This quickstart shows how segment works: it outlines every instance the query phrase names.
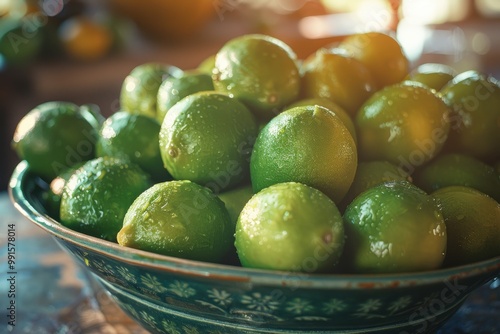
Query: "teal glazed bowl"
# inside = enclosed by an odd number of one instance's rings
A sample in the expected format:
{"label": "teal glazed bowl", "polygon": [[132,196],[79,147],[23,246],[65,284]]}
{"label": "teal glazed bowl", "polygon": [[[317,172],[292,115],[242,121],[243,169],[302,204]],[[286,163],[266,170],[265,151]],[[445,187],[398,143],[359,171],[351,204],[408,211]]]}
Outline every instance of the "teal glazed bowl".
{"label": "teal glazed bowl", "polygon": [[122,309],[145,328],[153,333],[221,334],[284,333],[419,333],[432,332],[445,322],[461,305],[470,293],[500,273],[500,257],[464,266],[417,273],[382,275],[303,274],[279,271],[255,270],[234,266],[191,261],[128,248],[70,230],[47,215],[42,203],[43,184],[29,169],[25,162],[21,162],[13,172],[9,188],[11,198],[16,208],[31,221],[52,235],[83,267],[92,272]]}

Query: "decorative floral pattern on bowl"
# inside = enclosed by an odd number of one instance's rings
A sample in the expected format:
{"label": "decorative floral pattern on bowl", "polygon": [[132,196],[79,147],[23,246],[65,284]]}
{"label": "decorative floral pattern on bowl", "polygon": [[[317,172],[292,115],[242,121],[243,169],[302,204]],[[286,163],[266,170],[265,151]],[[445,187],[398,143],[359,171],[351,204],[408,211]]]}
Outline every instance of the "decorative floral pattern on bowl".
{"label": "decorative floral pattern on bowl", "polygon": [[11,196],[18,209],[33,222],[53,235],[59,242],[78,262],[96,275],[119,305],[131,316],[152,332],[165,333],[339,333],[423,333],[438,327],[457,310],[471,291],[485,283],[500,273],[500,257],[465,266],[420,273],[385,275],[312,275],[300,273],[254,270],[239,267],[184,260],[127,248],[67,229],[46,215],[39,201],[42,189],[25,163],[21,163],[13,174],[10,185]]}

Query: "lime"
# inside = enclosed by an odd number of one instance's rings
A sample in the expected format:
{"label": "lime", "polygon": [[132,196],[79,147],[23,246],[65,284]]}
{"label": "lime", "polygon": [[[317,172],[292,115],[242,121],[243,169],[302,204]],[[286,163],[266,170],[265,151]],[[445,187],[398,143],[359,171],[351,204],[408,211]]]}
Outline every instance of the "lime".
{"label": "lime", "polygon": [[261,131],[256,140],[250,161],[251,179],[254,191],[257,192],[273,184],[291,181],[303,183],[321,190],[338,204],[347,192],[354,178],[357,165],[357,153],[355,143],[351,135],[339,117],[325,108],[317,106],[301,106],[286,110],[271,120]]}
{"label": "lime", "polygon": [[448,243],[445,261],[445,266],[452,266],[466,264],[491,258],[496,256],[500,256],[500,204],[490,197],[474,189],[461,186],[448,186],[440,189],[431,194],[438,202],[447,227]]}
{"label": "lime", "polygon": [[298,101],[287,107],[287,109],[291,109],[291,108],[299,106],[316,105],[323,107],[329,110],[339,117],[342,121],[350,133],[356,143],[357,139],[355,127],[350,115],[342,108],[337,104],[330,100],[323,98],[311,98],[309,99],[303,99]]}
{"label": "lime", "polygon": [[446,226],[435,200],[417,187],[406,181],[396,181],[383,183],[367,190],[361,194],[347,207],[344,216],[347,237],[345,254],[347,266],[353,271],[359,273],[380,273],[409,272],[435,269],[440,267],[445,257],[446,247]]}
{"label": "lime", "polygon": [[345,208],[349,204],[360,194],[368,189],[385,182],[391,181],[406,180],[410,182],[411,178],[406,171],[390,162],[382,160],[378,161],[360,162],[358,165],[354,179],[352,184],[342,203],[341,207]]}
{"label": "lime", "polygon": [[49,215],[56,220],[59,220],[60,210],[60,205],[63,191],[66,184],[69,179],[74,172],[84,164],[84,161],[68,168],[62,172],[55,178],[50,182],[49,187],[43,196],[45,202],[45,206]]}
{"label": "lime", "polygon": [[217,193],[223,190],[228,189],[248,179],[249,171],[249,159],[253,143],[257,134],[257,126],[253,115],[244,105],[237,100],[221,93],[211,92],[199,92],[186,97],[173,106],[167,114],[161,127],[159,143],[162,158],[165,167],[176,180],[190,180],[210,188]]}
{"label": "lime", "polygon": [[140,114],[148,116],[152,118],[156,118],[157,110],[157,98],[158,90],[163,81],[170,77],[180,77],[183,72],[177,67],[165,64],[157,63],[145,63],[134,68],[124,80],[122,86],[120,94],[120,105],[123,110],[133,114]]}
{"label": "lime", "polygon": [[500,107],[500,85],[498,81],[492,77],[484,75],[475,71],[468,71],[460,74],[448,83],[441,91],[444,100],[453,110],[450,121],[451,128],[450,135],[445,147],[447,151],[451,152],[468,154],[485,161],[497,161],[500,157]]}
{"label": "lime", "polygon": [[246,267],[279,270],[310,272],[331,272],[342,254],[344,243],[344,230],[342,218],[336,206],[328,197],[318,190],[300,183],[286,182],[268,187],[253,196],[243,209],[238,219],[235,236],[235,244],[241,264]]}
{"label": "lime", "polygon": [[338,47],[347,51],[350,55],[358,60],[366,66],[373,75],[378,87],[382,87],[398,83],[403,80],[408,73],[409,67],[409,62],[403,51],[401,46],[396,39],[386,34],[377,32],[369,32],[350,35],[343,40]]}
{"label": "lime", "polygon": [[[17,18],[7,17],[2,17],[0,24],[0,69],[6,65],[10,67],[13,66],[21,68],[34,61],[41,52],[44,42],[44,37],[43,28],[39,22],[41,21],[36,14],[27,14],[22,20]],[[27,34],[31,38],[26,38]]]}
{"label": "lime", "polygon": [[434,89],[438,91],[451,80],[456,74],[454,70],[450,66],[442,64],[436,63],[426,63],[419,66],[408,74],[406,78],[408,80],[419,82],[425,85],[430,88]]}
{"label": "lime", "polygon": [[211,75],[212,75],[213,70],[215,67],[215,61],[216,55],[214,54],[206,58],[197,66],[197,70],[203,73],[205,73]]}
{"label": "lime", "polygon": [[136,164],[146,172],[150,174],[151,178],[156,182],[164,181],[172,178],[163,166],[159,145],[159,139],[160,125],[152,118],[142,115],[136,115],[121,111],[113,114],[105,121],[100,130],[100,135],[96,145],[97,156],[111,156],[126,159]]}
{"label": "lime", "polygon": [[449,110],[446,104],[429,88],[417,83],[405,82],[404,83],[388,86],[374,94],[360,109],[355,119],[355,123],[358,137],[358,147],[361,160],[386,160],[399,166],[405,166],[412,171],[417,167],[432,159],[439,153],[447,138],[450,126],[447,118]]}
{"label": "lime", "polygon": [[439,156],[428,164],[416,171],[414,176],[415,184],[429,193],[438,189],[448,186],[464,186],[474,188],[494,198],[495,200],[500,201],[500,178],[493,167],[471,156],[460,154],[445,154]]}
{"label": "lime", "polygon": [[102,115],[100,107],[98,105],[90,103],[80,105],[80,109],[85,110],[84,113],[85,113],[89,112],[95,119],[99,127],[104,123],[105,119],[106,118]]}
{"label": "lime", "polygon": [[[253,195],[253,190],[251,184],[246,184],[230,190],[225,191],[217,196],[223,201],[228,212],[232,223],[233,229],[234,230],[239,216],[243,208]],[[233,244],[231,247],[231,251],[228,252],[228,256],[224,259],[223,263],[237,265],[241,265],[237,255],[236,249]]]}
{"label": "lime", "polygon": [[62,195],[60,211],[61,224],[76,231],[111,241],[116,241],[116,235],[121,228],[125,214],[135,198],[151,185],[147,174],[134,164],[112,157],[102,157],[88,161],[71,175],[64,188]]}
{"label": "lime", "polygon": [[156,118],[161,123],[170,108],[183,98],[191,94],[201,91],[207,91],[214,90],[212,79],[210,74],[198,72],[185,72],[180,78],[174,77],[167,78],[159,87],[157,99],[157,113]]}
{"label": "lime", "polygon": [[282,107],[291,103],[297,98],[299,93],[300,79],[296,56],[290,47],[278,39],[265,35],[251,34],[232,39],[223,46],[216,55],[213,77],[214,85],[216,90],[237,98],[241,101],[260,118],[269,119],[276,115]]}
{"label": "lime", "polygon": [[235,225],[237,220],[240,213],[245,205],[250,199],[254,195],[253,190],[251,184],[245,184],[239,187],[220,193],[218,196],[224,203],[227,210],[231,218],[231,220]]}
{"label": "lime", "polygon": [[376,90],[376,85],[370,72],[362,63],[337,49],[321,49],[306,59],[302,67],[304,73],[302,80],[302,95],[311,98],[326,98],[336,103],[352,116],[354,116],[360,107]]}
{"label": "lime", "polygon": [[220,261],[233,243],[234,228],[224,204],[209,189],[186,180],[180,181],[170,181],[156,184],[141,194],[133,203],[128,210],[125,216],[122,229],[118,232],[118,241],[120,245],[144,250],[166,255],[196,260],[215,262]]}
{"label": "lime", "polygon": [[97,140],[99,125],[94,116],[88,111],[68,102],[46,102],[33,109],[24,116],[18,124],[14,133],[12,145],[19,158],[27,161],[32,171],[49,182],[67,168],[77,163],[91,159],[95,157],[95,144]]}

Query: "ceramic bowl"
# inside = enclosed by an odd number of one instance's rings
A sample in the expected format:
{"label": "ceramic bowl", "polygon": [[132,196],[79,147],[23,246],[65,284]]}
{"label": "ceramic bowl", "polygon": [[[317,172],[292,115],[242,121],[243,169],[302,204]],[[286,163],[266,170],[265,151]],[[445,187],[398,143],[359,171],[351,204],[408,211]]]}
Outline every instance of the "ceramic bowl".
{"label": "ceramic bowl", "polygon": [[18,210],[34,223],[55,237],[74,258],[95,275],[123,310],[152,333],[219,333],[224,334],[281,333],[423,333],[436,329],[459,308],[470,292],[489,281],[500,273],[500,257],[464,266],[418,273],[378,275],[303,274],[279,271],[255,270],[234,266],[205,263],[164,256],[124,247],[70,230],[48,216],[40,201],[44,186],[29,169],[25,162],[20,162],[12,176],[9,189],[12,200]]}

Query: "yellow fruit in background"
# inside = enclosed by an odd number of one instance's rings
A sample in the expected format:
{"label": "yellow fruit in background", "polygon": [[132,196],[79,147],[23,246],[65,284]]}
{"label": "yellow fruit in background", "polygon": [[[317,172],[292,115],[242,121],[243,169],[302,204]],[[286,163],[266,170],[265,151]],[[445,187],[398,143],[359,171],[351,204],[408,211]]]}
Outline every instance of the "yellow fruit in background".
{"label": "yellow fruit in background", "polygon": [[347,37],[340,43],[339,48],[346,50],[350,55],[358,60],[366,66],[372,74],[379,87],[383,87],[397,83],[403,80],[409,72],[409,62],[403,51],[401,46],[396,39],[386,34],[377,32],[369,32],[367,33],[354,34]]}
{"label": "yellow fruit in background", "polygon": [[302,96],[308,98],[324,98],[333,101],[341,107],[352,116],[356,114],[359,108],[376,90],[376,84],[371,73],[366,66],[356,59],[349,57],[346,53],[336,49],[321,49],[306,59],[302,66],[303,75],[302,78]]}
{"label": "yellow fruit in background", "polygon": [[72,57],[76,59],[88,61],[99,59],[107,54],[111,49],[113,42],[113,37],[111,31],[105,26],[86,17],[75,17],[66,20],[59,28],[59,37],[66,52]]}
{"label": "yellow fruit in background", "polygon": [[118,13],[126,16],[130,18],[138,24],[139,28],[149,35],[161,40],[170,39],[176,39],[180,40],[191,36],[202,28],[210,18],[214,16],[214,11],[223,16],[223,9],[219,3],[212,0],[185,0],[181,1],[167,0],[145,0],[141,1],[129,0],[111,0],[111,7]]}

